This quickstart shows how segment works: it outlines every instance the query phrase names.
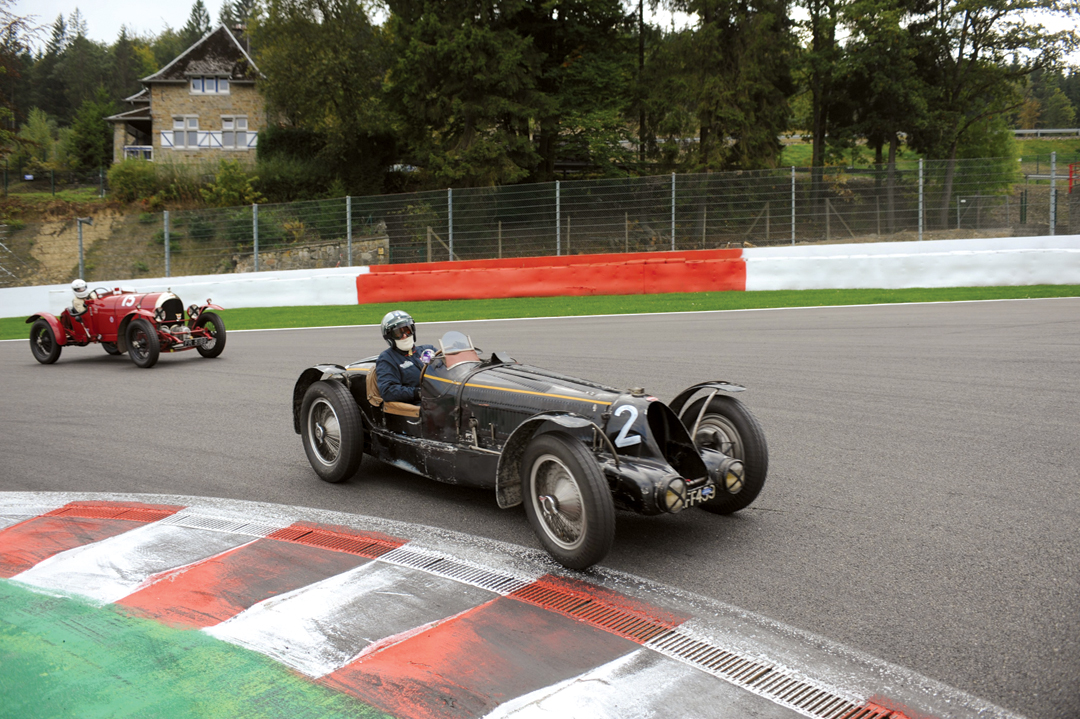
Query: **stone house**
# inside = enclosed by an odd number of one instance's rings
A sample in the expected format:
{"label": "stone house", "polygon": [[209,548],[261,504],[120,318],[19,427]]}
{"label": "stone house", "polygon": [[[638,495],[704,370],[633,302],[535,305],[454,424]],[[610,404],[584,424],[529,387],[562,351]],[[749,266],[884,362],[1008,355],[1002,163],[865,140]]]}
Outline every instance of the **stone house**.
{"label": "stone house", "polygon": [[142,79],[143,91],[124,99],[135,108],[107,118],[114,126],[114,163],[132,157],[161,162],[187,163],[216,162],[220,159],[238,159],[246,164],[254,164],[258,132],[266,123],[265,105],[255,86],[261,75],[249,54],[243,30],[219,25],[158,72]]}

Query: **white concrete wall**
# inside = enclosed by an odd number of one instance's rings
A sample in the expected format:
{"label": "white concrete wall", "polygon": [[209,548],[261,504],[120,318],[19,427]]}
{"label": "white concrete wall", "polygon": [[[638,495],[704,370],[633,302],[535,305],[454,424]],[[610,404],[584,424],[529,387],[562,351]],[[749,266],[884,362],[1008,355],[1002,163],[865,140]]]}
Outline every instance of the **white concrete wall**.
{"label": "white concrete wall", "polygon": [[[154,292],[170,290],[179,296],[185,305],[202,304],[209,298],[224,308],[320,305],[357,305],[356,276],[369,272],[367,266],[251,273],[90,282],[88,287],[128,287],[140,292]],[[73,296],[69,284],[0,289],[0,317],[14,317],[27,316],[44,311],[57,314],[69,305]]]}
{"label": "white concrete wall", "polygon": [[1015,286],[1041,284],[1080,284],[1080,235],[963,240],[948,240],[747,248],[742,252],[747,265],[746,290],[773,290],[940,287],[985,286]]}

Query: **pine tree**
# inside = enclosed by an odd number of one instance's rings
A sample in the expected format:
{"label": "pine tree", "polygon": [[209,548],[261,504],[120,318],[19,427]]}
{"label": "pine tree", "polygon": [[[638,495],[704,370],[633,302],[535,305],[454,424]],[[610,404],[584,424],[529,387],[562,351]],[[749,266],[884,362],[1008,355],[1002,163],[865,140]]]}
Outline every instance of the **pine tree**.
{"label": "pine tree", "polygon": [[183,40],[186,49],[202,38],[211,28],[211,24],[210,17],[203,0],[195,0],[188,21],[180,31],[180,35]]}

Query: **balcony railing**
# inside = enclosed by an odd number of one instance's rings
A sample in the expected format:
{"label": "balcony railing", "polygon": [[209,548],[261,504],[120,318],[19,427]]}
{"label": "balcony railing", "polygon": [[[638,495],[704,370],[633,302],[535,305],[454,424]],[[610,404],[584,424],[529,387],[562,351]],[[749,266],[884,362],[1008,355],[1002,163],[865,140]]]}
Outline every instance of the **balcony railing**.
{"label": "balcony railing", "polygon": [[219,149],[244,151],[256,148],[258,132],[254,131],[242,131],[166,130],[160,131],[161,145],[163,149],[184,149],[188,150]]}
{"label": "balcony railing", "polygon": [[126,145],[124,148],[124,159],[136,159],[153,160],[153,147],[150,145]]}

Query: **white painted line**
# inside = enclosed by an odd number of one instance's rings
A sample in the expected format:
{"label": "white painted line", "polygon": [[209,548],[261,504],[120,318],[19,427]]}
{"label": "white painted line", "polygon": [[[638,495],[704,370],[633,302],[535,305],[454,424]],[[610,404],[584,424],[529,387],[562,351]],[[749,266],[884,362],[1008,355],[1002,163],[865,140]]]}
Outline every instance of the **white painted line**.
{"label": "white painted line", "polygon": [[494,598],[496,594],[403,567],[373,561],[354,569],[259,603],[222,623],[202,630],[214,637],[263,653],[311,677],[320,677],[345,665],[371,644],[476,607]]}
{"label": "white painted line", "polygon": [[81,595],[101,603],[114,602],[136,591],[152,576],[197,562],[252,541],[249,535],[228,534],[167,525],[157,522],[141,526],[119,535],[62,552],[42,561],[30,569],[15,576],[13,580],[42,589]]}

